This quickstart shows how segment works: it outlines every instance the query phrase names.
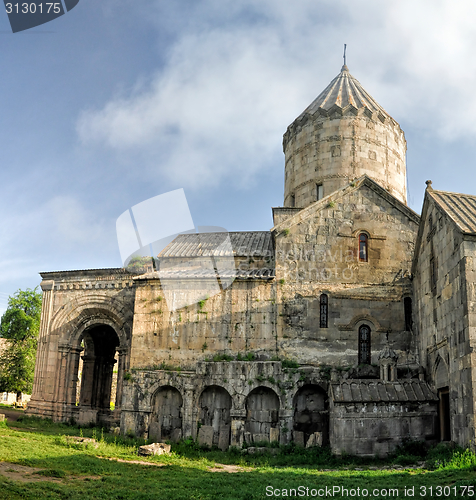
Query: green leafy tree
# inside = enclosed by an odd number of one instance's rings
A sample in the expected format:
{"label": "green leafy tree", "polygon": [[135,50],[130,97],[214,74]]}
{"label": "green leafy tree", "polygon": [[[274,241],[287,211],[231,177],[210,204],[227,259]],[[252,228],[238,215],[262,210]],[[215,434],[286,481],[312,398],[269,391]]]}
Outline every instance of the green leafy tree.
{"label": "green leafy tree", "polygon": [[2,316],[0,324],[0,334],[7,342],[4,350],[0,355],[0,392],[17,392],[17,401],[21,396],[21,392],[32,393],[35,362],[40,323],[42,294],[35,289],[28,289],[24,291],[19,290],[9,298],[7,310]]}
{"label": "green leafy tree", "polygon": [[126,268],[129,272],[133,273],[137,272],[138,273],[144,273],[149,271],[153,271],[155,267],[153,258],[149,256],[134,256],[129,261]]}

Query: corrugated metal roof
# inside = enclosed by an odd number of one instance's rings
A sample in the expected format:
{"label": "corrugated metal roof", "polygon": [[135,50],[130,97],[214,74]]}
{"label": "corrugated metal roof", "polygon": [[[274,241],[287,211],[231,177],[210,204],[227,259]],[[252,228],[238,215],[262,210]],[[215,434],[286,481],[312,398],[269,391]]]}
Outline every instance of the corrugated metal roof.
{"label": "corrugated metal roof", "polygon": [[217,257],[222,256],[273,257],[273,247],[271,235],[270,231],[250,231],[246,232],[227,232],[183,234],[179,235],[166,247],[159,253],[158,258],[171,257],[203,257],[212,256]]}
{"label": "corrugated metal roof", "polygon": [[351,105],[357,109],[366,108],[371,112],[380,112],[384,117],[389,117],[388,113],[367,93],[358,80],[353,77],[349,72],[347,66],[343,66],[338,76],[334,78],[326,88],[306,109],[297,120],[306,114],[314,114],[320,109],[327,111],[336,106],[343,108]]}
{"label": "corrugated metal roof", "polygon": [[396,402],[419,401],[434,401],[438,400],[437,396],[433,393],[426,382],[417,380],[403,380],[395,382],[385,382],[381,380],[363,380],[349,380],[338,383],[331,383],[331,394],[334,401],[338,403],[357,402]]}
{"label": "corrugated metal roof", "polygon": [[476,233],[476,196],[440,191],[431,189],[427,191],[428,193],[436,202],[451,218],[464,233]]}

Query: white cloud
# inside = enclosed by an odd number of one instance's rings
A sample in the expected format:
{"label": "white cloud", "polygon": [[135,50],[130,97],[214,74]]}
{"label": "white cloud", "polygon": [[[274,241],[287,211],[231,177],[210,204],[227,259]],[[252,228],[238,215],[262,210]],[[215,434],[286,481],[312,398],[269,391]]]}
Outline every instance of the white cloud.
{"label": "white cloud", "polygon": [[113,98],[100,109],[85,111],[78,120],[77,130],[84,145],[111,149],[125,165],[139,164],[189,188],[232,179],[236,183],[246,183],[258,172],[271,168],[283,168],[282,158],[279,154],[280,138],[287,126],[340,70],[342,43],[349,43],[349,65],[352,73],[396,119],[423,128],[448,139],[476,134],[476,99],[470,90],[476,85],[476,62],[472,56],[476,33],[470,15],[472,5],[469,1],[449,2],[430,0],[402,0],[398,2],[332,0],[320,1],[303,0],[294,2],[263,0],[259,3],[249,0],[238,5],[230,0],[207,0],[194,5],[194,18],[178,36],[164,67],[157,72],[148,88],[136,90],[126,97]]}

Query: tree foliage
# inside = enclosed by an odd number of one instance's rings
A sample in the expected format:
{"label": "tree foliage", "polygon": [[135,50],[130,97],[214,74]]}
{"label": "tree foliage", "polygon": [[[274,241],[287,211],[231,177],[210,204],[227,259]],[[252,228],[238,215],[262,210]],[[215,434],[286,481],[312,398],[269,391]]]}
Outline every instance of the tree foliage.
{"label": "tree foliage", "polygon": [[129,261],[126,268],[128,272],[135,273],[144,273],[149,271],[153,271],[155,267],[154,260],[151,256],[133,256]]}
{"label": "tree foliage", "polygon": [[41,311],[41,293],[35,290],[28,289],[24,291],[19,290],[9,298],[7,310],[1,318],[0,327],[0,336],[7,340],[4,351],[0,353],[0,391],[21,393],[31,393],[33,384],[34,370],[38,336],[39,332]]}

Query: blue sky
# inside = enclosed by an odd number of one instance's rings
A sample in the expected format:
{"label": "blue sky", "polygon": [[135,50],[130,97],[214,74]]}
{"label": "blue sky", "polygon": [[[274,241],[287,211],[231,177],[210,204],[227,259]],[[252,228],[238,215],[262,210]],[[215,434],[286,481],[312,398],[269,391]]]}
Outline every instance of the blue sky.
{"label": "blue sky", "polygon": [[130,207],[153,196],[184,187],[195,225],[222,226],[229,230],[266,230],[272,226],[270,207],[282,205],[284,166],[281,138],[287,127],[341,70],[343,43],[348,44],[347,61],[351,73],[400,124],[408,141],[409,205],[419,213],[426,179],[432,178],[434,188],[476,194],[473,153],[476,131],[476,57],[476,30],[470,1],[406,0],[395,2],[348,0],[203,0],[168,2],[160,0],[81,0],[74,10],[52,22],[25,32],[12,34],[6,13],[0,13],[0,156],[1,160],[0,207],[0,314],[5,308],[7,297],[18,289],[39,285],[39,271],[122,266],[114,229],[117,217]]}

